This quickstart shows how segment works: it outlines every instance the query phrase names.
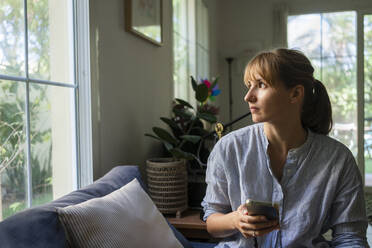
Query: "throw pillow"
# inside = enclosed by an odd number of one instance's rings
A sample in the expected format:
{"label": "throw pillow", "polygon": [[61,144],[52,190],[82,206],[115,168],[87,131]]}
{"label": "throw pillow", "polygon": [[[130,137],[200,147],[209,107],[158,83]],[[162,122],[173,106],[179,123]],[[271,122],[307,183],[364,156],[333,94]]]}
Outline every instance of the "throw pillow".
{"label": "throw pillow", "polygon": [[113,248],[118,247],[131,248],[135,247],[152,248],[157,247],[168,248],[177,248],[182,246],[176,238],[167,223],[150,198],[141,187],[137,179],[135,179],[121,188],[103,197],[91,199],[82,203],[58,209],[59,218],[65,229],[68,242],[72,247],[93,248],[98,247],[102,248],[107,247]]}

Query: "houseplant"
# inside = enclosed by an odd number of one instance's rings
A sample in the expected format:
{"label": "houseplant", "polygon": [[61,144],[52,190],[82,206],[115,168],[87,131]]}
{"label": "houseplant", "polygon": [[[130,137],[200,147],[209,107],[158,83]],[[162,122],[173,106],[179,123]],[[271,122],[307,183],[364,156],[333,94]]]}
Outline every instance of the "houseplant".
{"label": "houseplant", "polygon": [[174,99],[172,107],[172,114],[171,118],[161,117],[160,119],[168,126],[168,130],[160,127],[152,127],[153,134],[145,134],[146,136],[151,137],[163,143],[169,156],[171,156],[173,161],[182,160],[187,161],[189,206],[199,206],[205,191],[205,178],[206,162],[210,152],[211,144],[207,139],[211,137],[211,130],[209,126],[217,122],[218,108],[212,104],[216,96],[220,94],[220,90],[218,89],[217,78],[211,81],[203,79],[198,82],[191,76],[191,82],[197,104],[196,109],[187,101],[180,99]]}

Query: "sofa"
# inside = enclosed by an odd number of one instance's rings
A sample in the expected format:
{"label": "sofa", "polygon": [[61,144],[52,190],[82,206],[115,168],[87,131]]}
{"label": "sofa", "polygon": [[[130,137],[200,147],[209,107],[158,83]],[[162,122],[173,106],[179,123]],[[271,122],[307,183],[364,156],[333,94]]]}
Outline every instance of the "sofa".
{"label": "sofa", "polygon": [[[55,248],[60,248],[69,247],[72,245],[68,241],[66,228],[59,217],[59,209],[83,204],[94,199],[100,199],[121,188],[136,178],[145,193],[147,191],[146,187],[141,179],[141,175],[137,166],[128,166],[117,166],[112,169],[105,175],[91,184],[81,189],[72,192],[60,198],[48,203],[22,211],[0,222],[0,248],[21,248],[25,247],[30,248],[42,247]],[[196,242],[190,242],[170,224],[167,222],[175,237],[184,247],[191,248],[212,248],[216,244]],[[122,224],[130,228],[131,223],[124,223]]]}

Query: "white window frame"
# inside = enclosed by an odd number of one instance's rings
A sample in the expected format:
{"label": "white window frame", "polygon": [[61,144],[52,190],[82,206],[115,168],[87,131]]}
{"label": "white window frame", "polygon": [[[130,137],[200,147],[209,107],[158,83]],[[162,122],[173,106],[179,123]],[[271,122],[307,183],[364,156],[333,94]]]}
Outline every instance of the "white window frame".
{"label": "white window frame", "polygon": [[0,79],[26,83],[26,101],[25,105],[26,123],[26,140],[27,158],[26,167],[27,175],[25,184],[27,185],[26,196],[26,207],[32,207],[31,163],[30,160],[31,156],[30,152],[31,148],[30,133],[29,88],[31,82],[47,85],[61,86],[75,90],[75,123],[76,129],[75,136],[76,148],[75,155],[76,166],[72,172],[75,178],[73,188],[74,189],[80,188],[93,182],[92,149],[91,89],[90,72],[90,59],[89,36],[89,0],[72,0],[73,8],[73,21],[74,43],[75,60],[74,64],[75,84],[69,84],[45,80],[31,79],[28,74],[28,41],[27,12],[27,0],[23,0],[25,30],[24,34],[25,44],[25,68],[26,74],[24,77],[0,75]]}
{"label": "white window frame", "polygon": [[77,117],[78,149],[78,169],[77,174],[78,178],[77,187],[80,188],[93,182],[93,178],[92,131],[91,94],[91,83],[90,60],[90,50],[89,27],[89,0],[75,0],[75,38],[76,50],[75,48],[76,60],[76,80],[78,87],[77,102],[78,106],[77,111]]}

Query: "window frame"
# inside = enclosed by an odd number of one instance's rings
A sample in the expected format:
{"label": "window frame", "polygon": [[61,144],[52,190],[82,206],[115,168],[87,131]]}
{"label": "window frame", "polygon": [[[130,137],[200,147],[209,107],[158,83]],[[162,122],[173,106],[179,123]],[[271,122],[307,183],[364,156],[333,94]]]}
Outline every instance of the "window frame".
{"label": "window frame", "polygon": [[[206,50],[208,55],[207,76],[209,79],[210,75],[210,57],[209,20],[209,10],[208,5],[205,1],[197,2],[197,0],[191,0],[186,3],[183,3],[183,7],[186,7],[185,14],[185,28],[186,34],[178,34],[187,41],[187,49],[188,49],[186,58],[187,62],[186,66],[186,70],[188,74],[187,80],[185,79],[182,86],[176,86],[177,82],[173,82],[174,89],[173,91],[173,95],[178,98],[182,98],[177,94],[180,88],[186,89],[185,95],[186,99],[183,99],[194,105],[197,103],[194,97],[192,88],[189,80],[191,75],[195,77],[193,78],[197,78],[199,73],[204,73],[204,72],[200,65],[199,60],[204,56],[198,53],[198,49]],[[200,12],[201,10],[197,8],[201,4],[205,7],[208,14],[207,19],[206,27],[202,27],[207,29],[206,31],[208,34],[207,40],[208,44],[207,50],[202,46],[201,37],[198,37],[199,28],[200,28],[197,24],[198,18],[202,17]],[[176,32],[173,29],[173,67],[175,67],[175,57],[174,50],[175,41],[174,37]],[[175,70],[173,70],[173,77],[174,79]]]}
{"label": "window frame", "polygon": [[89,16],[89,0],[74,0],[75,6],[75,35],[74,33],[75,41],[76,67],[75,69],[76,75],[75,79],[78,86],[77,103],[77,117],[76,119],[78,123],[76,123],[78,136],[77,139],[78,142],[77,151],[78,156],[77,161],[77,189],[90,184],[93,182],[93,158],[92,149],[93,145],[92,140],[92,115],[91,108],[92,104],[91,99],[91,82],[90,61]]}
{"label": "window frame", "polygon": [[73,189],[80,188],[93,182],[92,149],[91,91],[90,68],[89,23],[89,0],[71,0],[72,8],[72,23],[74,59],[73,65],[74,71],[74,84],[64,83],[47,80],[34,79],[29,76],[28,59],[29,55],[28,46],[28,38],[27,0],[23,0],[24,15],[23,20],[25,27],[24,33],[25,55],[25,76],[11,76],[0,73],[0,80],[14,81],[18,83],[25,83],[26,89],[25,110],[26,128],[25,132],[26,140],[26,174],[26,207],[29,208],[32,206],[32,190],[31,157],[30,124],[30,105],[29,107],[30,84],[35,83],[48,86],[59,86],[72,89],[74,90],[75,126],[75,156],[74,158],[76,166],[72,171],[74,178]]}
{"label": "window frame", "polygon": [[372,15],[372,7],[362,10],[356,11],[357,15],[357,77],[357,103],[358,131],[358,138],[357,142],[358,146],[358,156],[357,163],[362,175],[363,183],[366,192],[372,193],[372,185],[368,186],[365,185],[365,158],[364,154],[365,150],[364,138],[365,112],[364,79],[365,79],[364,70],[364,64],[365,60],[364,53],[364,16],[368,15]]}
{"label": "window frame", "polygon": [[[372,8],[364,8],[363,10],[357,9],[348,9],[322,10],[318,10],[299,12],[292,13],[288,11],[287,16],[313,14],[321,14],[339,12],[349,11],[353,11],[357,14],[355,15],[356,21],[356,61],[357,65],[356,72],[356,77],[357,117],[357,164],[360,171],[362,177],[362,181],[366,192],[372,192],[372,186],[365,186],[365,173],[364,142],[364,117],[365,119],[364,110],[364,15],[372,15]],[[288,34],[287,28],[285,28],[286,33],[285,38]],[[287,27],[288,23],[288,18],[286,22],[286,27]],[[288,48],[288,42],[287,45]]]}

